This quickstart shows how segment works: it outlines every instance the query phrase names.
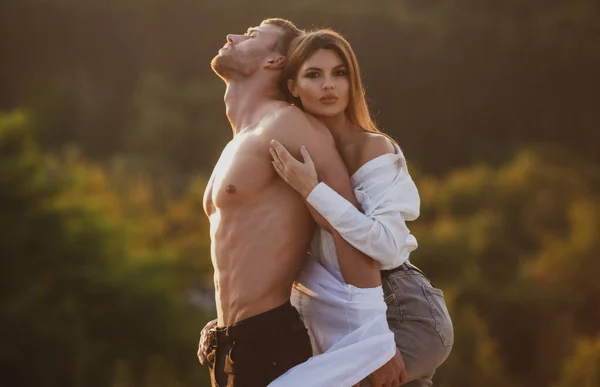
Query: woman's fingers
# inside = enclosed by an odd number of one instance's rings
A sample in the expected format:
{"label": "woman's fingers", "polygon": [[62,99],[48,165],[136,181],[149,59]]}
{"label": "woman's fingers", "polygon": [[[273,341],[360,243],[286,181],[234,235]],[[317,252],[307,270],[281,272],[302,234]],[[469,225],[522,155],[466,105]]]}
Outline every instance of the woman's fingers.
{"label": "woman's fingers", "polygon": [[272,140],[271,143],[272,146],[281,163],[283,164],[285,168],[298,167],[303,164],[293,156],[289,152],[285,147],[275,140]]}
{"label": "woman's fingers", "polygon": [[280,161],[279,158],[278,154],[276,152],[273,148],[269,148],[269,151],[274,161]]}
{"label": "woman's fingers", "polygon": [[272,161],[272,165],[273,163],[274,168],[279,175],[283,177],[283,172],[281,168],[276,161]]}
{"label": "woman's fingers", "polygon": [[279,157],[280,160],[285,163],[287,161],[289,153],[286,148],[281,145],[278,141],[272,139],[271,143],[276,153]]}
{"label": "woman's fingers", "polygon": [[276,165],[283,170],[284,164],[279,156],[273,148],[270,148],[269,150],[275,164],[273,165]]}
{"label": "woman's fingers", "polygon": [[271,153],[274,159],[277,158],[285,167],[298,166],[302,164],[314,166],[312,159],[308,151],[304,145],[301,146],[300,151],[301,155],[303,159],[304,163],[301,162],[291,155],[287,149],[280,143],[276,140],[271,140],[272,149],[270,148]]}
{"label": "woman's fingers", "polygon": [[284,171],[282,167],[278,165],[274,160],[272,163],[276,172],[284,181],[288,182],[287,176],[286,176]]}
{"label": "woman's fingers", "polygon": [[279,167],[275,161],[272,161],[273,166],[276,172],[280,177],[284,178],[283,174],[282,173],[282,172]]}
{"label": "woman's fingers", "polygon": [[314,164],[310,155],[310,154],[304,145],[302,145],[300,149],[301,154],[303,158],[304,163],[308,165],[314,165]]}

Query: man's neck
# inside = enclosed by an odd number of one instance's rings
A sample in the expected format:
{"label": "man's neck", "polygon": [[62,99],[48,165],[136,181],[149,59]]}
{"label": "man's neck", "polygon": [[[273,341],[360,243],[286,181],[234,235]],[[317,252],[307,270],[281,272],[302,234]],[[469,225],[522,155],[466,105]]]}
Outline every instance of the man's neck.
{"label": "man's neck", "polygon": [[264,116],[269,113],[273,107],[279,105],[283,106],[287,105],[282,95],[274,82],[254,78],[241,81],[231,81],[227,83],[227,87],[224,98],[226,106],[226,113],[232,128],[234,135],[247,128],[257,125]]}

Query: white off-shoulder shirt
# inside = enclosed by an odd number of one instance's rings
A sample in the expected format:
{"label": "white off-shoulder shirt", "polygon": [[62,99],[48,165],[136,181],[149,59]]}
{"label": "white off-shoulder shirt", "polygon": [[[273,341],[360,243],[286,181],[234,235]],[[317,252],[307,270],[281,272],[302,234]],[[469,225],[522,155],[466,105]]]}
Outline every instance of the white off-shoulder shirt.
{"label": "white off-shoulder shirt", "polygon": [[[387,153],[373,159],[363,165],[352,175],[351,180],[357,200],[364,212],[361,212],[353,205],[324,183],[319,183],[307,197],[307,202],[320,213],[343,238],[360,251],[381,263],[383,270],[388,270],[399,266],[407,260],[410,253],[418,247],[416,239],[409,230],[405,222],[414,220],[419,216],[420,200],[417,188],[409,174],[405,158],[398,145],[394,144],[395,153]],[[311,253],[318,256],[327,268],[340,271],[332,235],[320,228],[311,245]]]}
{"label": "white off-shoulder shirt", "polygon": [[[300,313],[309,332],[315,356],[290,370],[270,384],[270,386],[353,386],[379,368],[394,356],[396,349],[393,334],[388,327],[382,287],[363,289],[345,283],[340,271],[333,239],[330,233],[322,229],[316,229],[308,259],[294,285],[291,300]],[[417,241],[407,228],[405,221],[417,219],[419,212],[420,201],[417,189],[409,174],[404,157],[399,147],[394,143],[395,152],[379,156],[364,164],[351,178],[354,191],[363,213],[325,184],[319,183],[306,199],[351,245],[380,262],[383,270],[399,266],[408,259],[409,255],[417,246]]]}

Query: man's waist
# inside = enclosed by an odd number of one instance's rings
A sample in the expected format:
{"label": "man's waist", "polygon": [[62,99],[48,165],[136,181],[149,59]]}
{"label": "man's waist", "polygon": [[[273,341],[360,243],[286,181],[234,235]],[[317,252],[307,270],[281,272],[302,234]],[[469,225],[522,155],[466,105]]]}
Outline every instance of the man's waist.
{"label": "man's waist", "polygon": [[[242,287],[242,291],[234,298],[222,296],[223,290],[217,294],[217,310],[220,311],[218,318],[219,326],[230,326],[264,313],[276,308],[288,301],[291,287],[291,284],[276,284],[279,286],[267,286],[263,288],[257,289],[255,284],[261,280],[255,278],[252,285],[248,284]],[[231,286],[220,284],[220,289],[231,289]],[[236,285],[244,285],[241,282]]]}
{"label": "man's waist", "polygon": [[266,311],[243,319],[235,323],[225,326],[216,327],[209,331],[208,339],[210,344],[214,346],[220,346],[234,344],[232,343],[242,344],[246,342],[250,343],[263,340],[266,335],[271,336],[275,336],[279,333],[284,335],[288,332],[290,328],[297,328],[296,325],[300,325],[304,328],[303,324],[296,309],[293,307],[288,299],[286,302]]}

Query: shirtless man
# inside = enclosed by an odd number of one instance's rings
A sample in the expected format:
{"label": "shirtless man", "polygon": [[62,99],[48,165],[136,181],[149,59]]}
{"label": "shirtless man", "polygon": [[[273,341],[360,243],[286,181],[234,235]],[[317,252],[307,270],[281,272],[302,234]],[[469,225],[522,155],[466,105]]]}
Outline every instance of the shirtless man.
{"label": "shirtless man", "polygon": [[[289,301],[293,282],[303,263],[315,227],[303,199],[276,174],[269,151],[273,138],[291,150],[308,149],[318,170],[319,178],[356,205],[347,170],[335,147],[330,131],[313,117],[288,104],[277,87],[289,42],[302,32],[289,22],[279,19],[267,19],[258,27],[249,29],[245,35],[228,35],[226,44],[211,63],[213,69],[226,83],[225,103],[227,115],[233,130],[233,138],[225,147],[208,183],[204,198],[205,211],[210,220],[211,256],[214,268],[217,314],[216,327],[209,323],[203,331],[198,355],[202,364],[208,363],[213,386],[265,386],[292,367],[308,359],[312,354],[308,334],[297,312]],[[372,265],[372,260],[346,244],[338,247],[338,254]],[[297,150],[293,157],[302,158]]]}

